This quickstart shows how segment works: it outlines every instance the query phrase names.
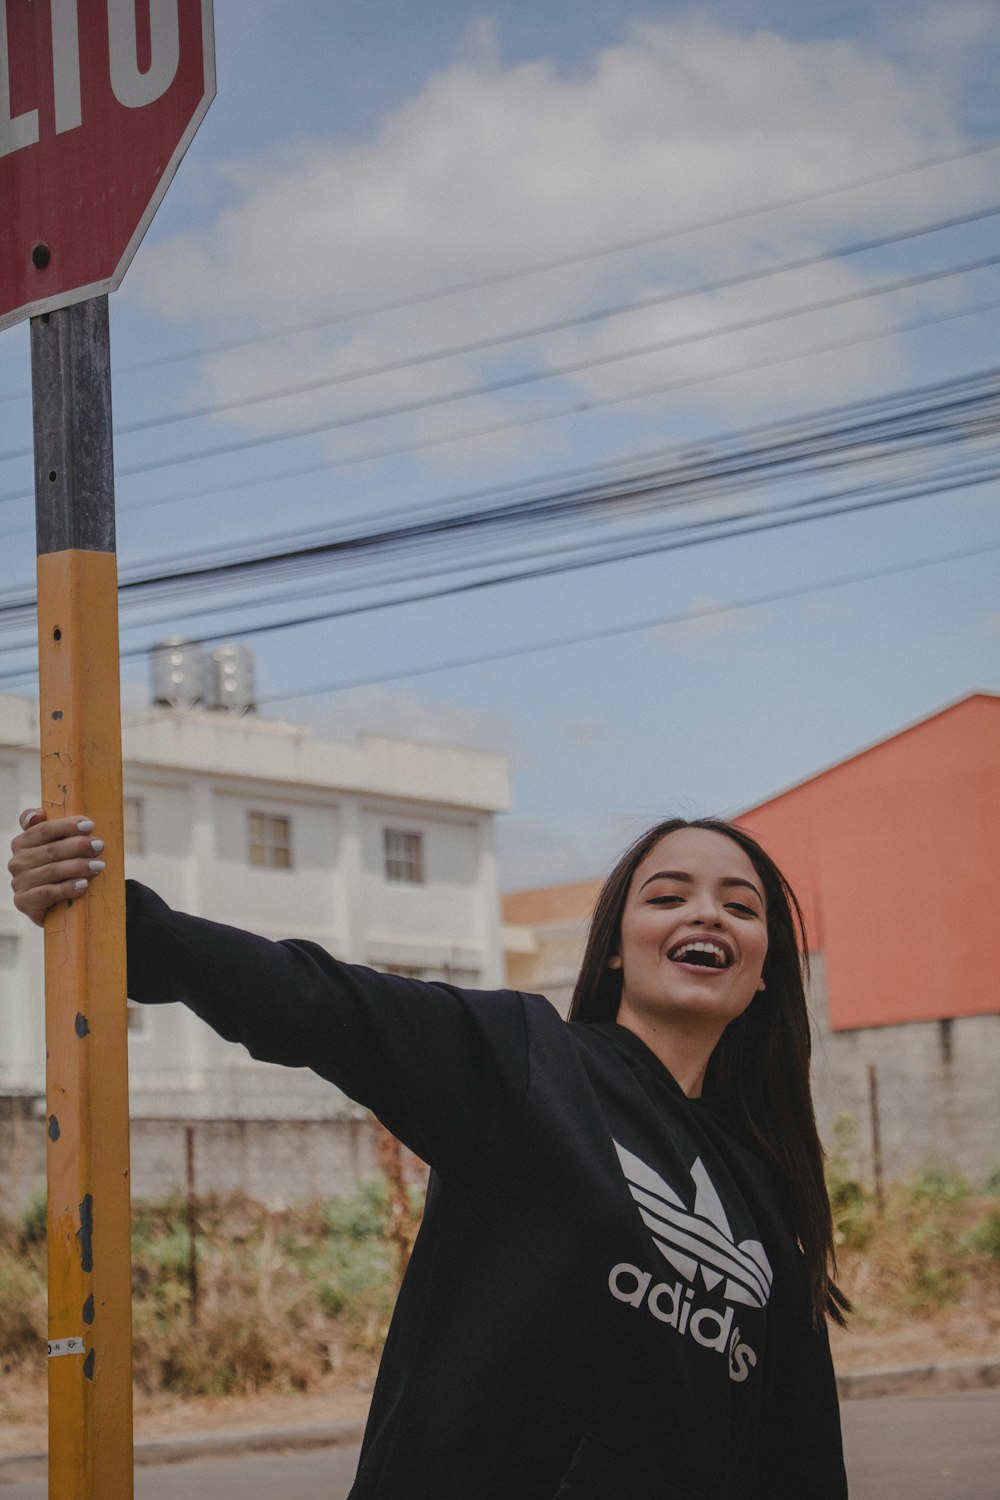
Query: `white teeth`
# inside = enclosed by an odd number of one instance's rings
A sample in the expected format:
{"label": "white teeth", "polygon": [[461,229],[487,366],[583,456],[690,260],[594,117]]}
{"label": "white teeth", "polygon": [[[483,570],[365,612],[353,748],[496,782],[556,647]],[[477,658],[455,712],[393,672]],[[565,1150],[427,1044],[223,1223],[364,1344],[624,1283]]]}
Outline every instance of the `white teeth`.
{"label": "white teeth", "polygon": [[689,952],[704,952],[710,954],[714,958],[716,966],[720,968],[725,967],[728,961],[728,955],[719,945],[709,942],[697,941],[684,944],[670,955],[671,959],[675,961],[682,961]]}

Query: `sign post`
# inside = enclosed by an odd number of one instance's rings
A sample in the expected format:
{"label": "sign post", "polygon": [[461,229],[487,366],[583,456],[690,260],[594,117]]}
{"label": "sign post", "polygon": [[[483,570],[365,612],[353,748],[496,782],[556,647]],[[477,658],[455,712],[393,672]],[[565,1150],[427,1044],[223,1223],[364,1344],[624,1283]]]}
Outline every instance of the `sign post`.
{"label": "sign post", "polygon": [[86,811],[106,842],[106,870],[81,901],[60,903],[45,921],[48,1173],[49,1356],[49,1494],[52,1500],[132,1500],[131,1273],[121,740],[108,293],[117,287],[215,91],[211,0],[0,0],[0,329],[30,316],[35,445],[42,801],[50,817]]}
{"label": "sign post", "polygon": [[52,1500],[129,1500],[132,1491],[131,1285],[126,998],[118,633],[107,298],[97,298],[31,320],[35,428],[42,800],[49,817],[86,810],[106,841],[106,870],[81,901],[61,903],[45,921],[49,1323],[49,1494]]}

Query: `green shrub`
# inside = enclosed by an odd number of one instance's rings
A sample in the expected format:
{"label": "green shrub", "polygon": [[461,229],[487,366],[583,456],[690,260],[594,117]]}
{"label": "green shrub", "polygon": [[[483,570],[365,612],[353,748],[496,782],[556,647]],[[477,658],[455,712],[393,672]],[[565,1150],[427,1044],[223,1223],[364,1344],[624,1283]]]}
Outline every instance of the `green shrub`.
{"label": "green shrub", "polygon": [[833,1129],[833,1142],[826,1165],[827,1185],[834,1225],[835,1242],[838,1248],[859,1251],[866,1249],[872,1241],[876,1223],[875,1205],[870,1195],[850,1170],[849,1157],[855,1147],[857,1130],[853,1116],[843,1114],[835,1121]]}
{"label": "green shrub", "polygon": [[965,1177],[938,1164],[930,1163],[919,1170],[908,1179],[906,1187],[912,1199],[917,1202],[936,1203],[960,1203],[971,1197],[971,1186]]}
{"label": "green shrub", "polygon": [[970,1249],[984,1255],[990,1260],[996,1262],[1000,1267],[1000,1211],[993,1210],[972,1230],[969,1236]]}

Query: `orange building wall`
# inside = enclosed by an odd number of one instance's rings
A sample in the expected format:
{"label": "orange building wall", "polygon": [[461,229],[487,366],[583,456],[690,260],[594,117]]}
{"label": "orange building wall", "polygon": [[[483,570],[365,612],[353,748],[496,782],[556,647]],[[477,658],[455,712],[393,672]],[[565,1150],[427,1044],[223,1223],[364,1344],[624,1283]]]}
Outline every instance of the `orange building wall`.
{"label": "orange building wall", "polygon": [[738,821],[758,837],[787,875],[805,911],[811,950],[825,952],[831,1028],[842,1030],[1000,1011],[1000,697],[975,695],[740,816]]}

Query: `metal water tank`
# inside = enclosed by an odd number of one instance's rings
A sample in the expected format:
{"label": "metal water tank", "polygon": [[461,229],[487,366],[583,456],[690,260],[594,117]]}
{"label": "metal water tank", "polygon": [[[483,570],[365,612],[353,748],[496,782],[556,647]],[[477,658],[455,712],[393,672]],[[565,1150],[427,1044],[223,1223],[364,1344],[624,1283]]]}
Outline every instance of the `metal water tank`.
{"label": "metal water tank", "polygon": [[207,701],[213,709],[228,712],[246,714],[256,709],[255,664],[251,651],[244,646],[228,643],[215,648],[211,653],[208,663],[208,684]]}
{"label": "metal water tank", "polygon": [[206,693],[206,655],[200,643],[174,636],[154,645],[151,652],[152,690],[154,705],[175,708],[193,708],[204,706]]}

